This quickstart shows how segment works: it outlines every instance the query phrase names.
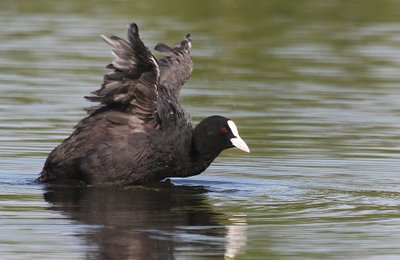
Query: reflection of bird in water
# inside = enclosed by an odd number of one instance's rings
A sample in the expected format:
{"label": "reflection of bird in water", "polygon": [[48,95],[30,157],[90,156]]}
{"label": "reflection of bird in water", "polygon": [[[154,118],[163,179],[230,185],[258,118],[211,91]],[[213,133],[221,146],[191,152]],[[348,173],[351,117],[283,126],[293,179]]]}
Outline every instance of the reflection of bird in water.
{"label": "reflection of bird in water", "polygon": [[247,241],[247,223],[245,214],[240,214],[228,219],[232,223],[227,228],[228,230],[226,236],[226,242],[225,259],[235,259],[236,255],[243,251],[246,245]]}
{"label": "reflection of bird in water", "polygon": [[51,210],[60,211],[65,214],[72,220],[91,225],[97,225],[98,229],[90,229],[84,235],[89,245],[94,243],[97,247],[88,247],[87,257],[98,259],[173,259],[177,256],[188,253],[193,257],[207,255],[207,259],[220,259],[224,257],[226,228],[217,221],[224,216],[214,212],[206,200],[205,189],[200,187],[174,186],[163,182],[159,187],[137,187],[130,189],[120,189],[72,187],[48,187],[44,195],[45,200],[52,204]]}

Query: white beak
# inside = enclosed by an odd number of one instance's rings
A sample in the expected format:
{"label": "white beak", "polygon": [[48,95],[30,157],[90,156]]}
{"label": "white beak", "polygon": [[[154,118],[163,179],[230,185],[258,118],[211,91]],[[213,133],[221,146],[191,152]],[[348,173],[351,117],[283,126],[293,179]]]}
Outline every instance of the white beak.
{"label": "white beak", "polygon": [[231,143],[237,148],[245,152],[249,153],[250,151],[249,147],[247,145],[239,135],[237,128],[234,122],[230,120],[227,123],[230,128],[232,133],[235,137],[230,139]]}
{"label": "white beak", "polygon": [[249,153],[250,151],[247,145],[240,137],[238,137],[234,138],[230,139],[230,140],[235,147],[245,152]]}

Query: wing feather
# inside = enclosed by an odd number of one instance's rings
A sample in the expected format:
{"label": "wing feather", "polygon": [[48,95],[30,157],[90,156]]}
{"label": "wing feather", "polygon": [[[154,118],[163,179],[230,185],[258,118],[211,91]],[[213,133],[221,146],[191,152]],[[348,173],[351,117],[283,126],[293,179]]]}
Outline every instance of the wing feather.
{"label": "wing feather", "polygon": [[165,44],[160,43],[155,46],[155,50],[161,52],[165,57],[157,61],[160,71],[160,76],[159,81],[160,85],[165,87],[177,98],[178,98],[182,87],[189,78],[192,72],[193,65],[190,52],[191,46],[192,41],[189,34],[187,34],[184,39],[177,47],[173,48],[170,47]]}
{"label": "wing feather", "polygon": [[84,97],[94,102],[101,102],[99,107],[91,111],[91,113],[109,108],[130,112],[144,122],[153,122],[156,126],[157,122],[157,107],[159,71],[158,64],[148,48],[144,44],[139,35],[139,30],[136,23],[128,24],[127,34],[129,42],[116,36],[107,37],[103,35],[101,37],[107,44],[111,46],[113,59],[111,64],[106,67],[112,71],[104,76],[103,83],[100,89],[91,93],[91,95]]}

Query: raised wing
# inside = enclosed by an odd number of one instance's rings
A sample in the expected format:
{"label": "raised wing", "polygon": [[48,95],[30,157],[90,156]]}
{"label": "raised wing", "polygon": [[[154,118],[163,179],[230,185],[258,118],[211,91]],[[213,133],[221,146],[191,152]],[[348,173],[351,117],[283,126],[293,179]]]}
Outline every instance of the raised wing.
{"label": "raised wing", "polygon": [[157,62],[149,50],[140,39],[138,26],[134,23],[128,25],[127,34],[129,42],[126,41],[116,36],[107,37],[102,35],[103,40],[112,47],[113,62],[106,67],[112,71],[104,76],[104,81],[100,89],[91,93],[91,95],[84,97],[94,102],[100,102],[101,104],[94,112],[106,109],[112,109],[125,112],[129,112],[144,122],[157,124],[157,113],[156,109],[157,105],[157,87],[159,75],[159,70]]}
{"label": "raised wing", "polygon": [[156,44],[155,50],[159,51],[164,55],[163,59],[158,60],[158,63],[160,71],[160,76],[159,81],[160,85],[165,87],[177,98],[179,97],[180,91],[185,82],[189,79],[193,68],[193,65],[190,53],[191,45],[191,41],[190,34],[187,34],[183,41],[176,47],[172,48],[162,43]]}

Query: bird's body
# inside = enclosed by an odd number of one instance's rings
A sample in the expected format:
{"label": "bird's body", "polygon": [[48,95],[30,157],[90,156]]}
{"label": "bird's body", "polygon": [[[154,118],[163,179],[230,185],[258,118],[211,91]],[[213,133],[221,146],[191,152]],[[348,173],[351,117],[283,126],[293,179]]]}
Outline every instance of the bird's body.
{"label": "bird's body", "polygon": [[86,98],[94,102],[100,102],[100,106],[91,109],[88,116],[80,121],[76,126],[74,132],[49,154],[38,180],[47,183],[76,181],[94,185],[109,184],[125,185],[159,181],[168,177],[185,177],[198,174],[205,170],[222,150],[235,146],[248,152],[247,146],[239,136],[233,122],[223,117],[213,116],[204,120],[194,129],[189,117],[178,102],[179,94],[182,86],[190,76],[192,69],[192,61],[190,55],[191,41],[188,34],[177,48],[171,48],[161,43],[155,47],[166,56],[158,61],[145,46],[139,36],[136,24],[131,24],[128,28],[129,43],[115,36],[102,38],[113,48],[113,63],[107,67],[113,71],[105,75],[102,87]]}

